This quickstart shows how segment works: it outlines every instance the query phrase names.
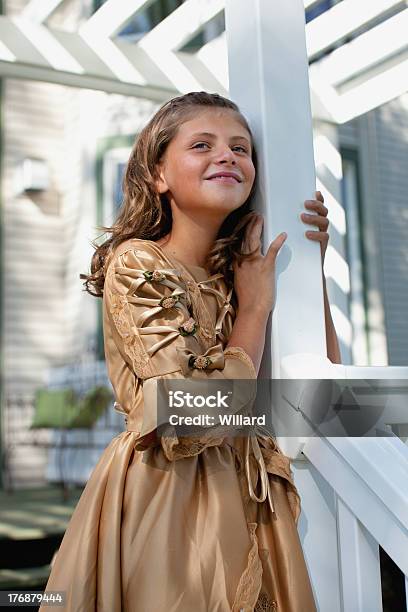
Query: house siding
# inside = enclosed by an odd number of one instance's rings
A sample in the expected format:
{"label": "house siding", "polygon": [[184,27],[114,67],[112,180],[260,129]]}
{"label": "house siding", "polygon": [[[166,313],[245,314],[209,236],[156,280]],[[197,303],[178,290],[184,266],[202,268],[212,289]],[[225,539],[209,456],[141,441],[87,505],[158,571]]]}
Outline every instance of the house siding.
{"label": "house siding", "polygon": [[[362,206],[367,225],[373,223],[372,231],[362,228],[366,259],[368,283],[367,290],[372,311],[370,327],[372,335],[371,348],[371,365],[407,366],[408,360],[408,318],[407,314],[408,290],[408,93],[366,114],[338,127],[340,145],[354,147],[359,153],[361,162],[362,194]],[[384,344],[379,340],[382,331],[384,335]]]}

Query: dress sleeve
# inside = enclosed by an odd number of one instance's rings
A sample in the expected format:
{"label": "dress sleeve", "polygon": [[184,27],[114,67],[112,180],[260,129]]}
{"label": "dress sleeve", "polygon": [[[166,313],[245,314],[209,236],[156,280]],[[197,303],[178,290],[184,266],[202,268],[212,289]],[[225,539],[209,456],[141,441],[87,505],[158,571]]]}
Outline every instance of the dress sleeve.
{"label": "dress sleeve", "polygon": [[231,409],[234,413],[242,411],[253,402],[256,392],[256,371],[251,358],[241,347],[224,348],[220,340],[212,346],[204,347],[198,331],[197,317],[184,279],[179,270],[171,268],[163,268],[161,263],[149,253],[133,247],[113,258],[107,270],[104,289],[104,299],[113,337],[118,350],[129,367],[142,382],[144,401],[144,422],[137,448],[142,449],[151,443],[151,434],[159,425],[157,408],[158,380],[178,379],[195,381],[194,393],[198,392],[197,385],[216,378],[221,385],[223,381],[242,381],[234,389]]}

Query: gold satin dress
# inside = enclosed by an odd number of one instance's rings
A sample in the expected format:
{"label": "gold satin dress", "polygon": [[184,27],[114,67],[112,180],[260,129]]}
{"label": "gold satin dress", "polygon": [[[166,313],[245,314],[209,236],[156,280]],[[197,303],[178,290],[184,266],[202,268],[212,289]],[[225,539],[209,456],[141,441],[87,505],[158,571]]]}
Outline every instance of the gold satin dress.
{"label": "gold satin dress", "polygon": [[101,612],[317,612],[297,528],[301,507],[288,459],[271,436],[259,432],[252,436],[227,436],[214,433],[204,436],[158,436],[157,380],[190,378],[199,384],[208,380],[246,380],[245,391],[236,393],[233,409],[237,412],[251,399],[257,376],[252,360],[241,347],[226,347],[233,325],[235,314],[223,275],[210,275],[204,268],[184,265],[170,257],[152,240],[130,239],[119,245],[107,263],[103,302],[104,345],[107,370],[115,392],[115,409],[124,414],[126,430],[114,437],[101,456],[82,493],[54,561],[46,591],[65,591],[65,607],[41,606],[40,611]]}

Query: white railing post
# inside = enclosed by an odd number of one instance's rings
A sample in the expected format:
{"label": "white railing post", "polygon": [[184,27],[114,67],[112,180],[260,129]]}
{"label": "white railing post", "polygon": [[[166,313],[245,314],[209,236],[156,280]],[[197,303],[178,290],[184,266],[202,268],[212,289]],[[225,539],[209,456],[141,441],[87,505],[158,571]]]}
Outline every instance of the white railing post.
{"label": "white railing post", "polygon": [[301,212],[306,212],[303,201],[314,197],[316,181],[313,147],[313,135],[306,46],[304,4],[302,0],[252,0],[227,0],[225,9],[229,70],[229,95],[236,101],[249,120],[254,133],[259,160],[257,209],[265,215],[264,236],[264,250],[280,232],[287,231],[288,237],[277,259],[277,298],[272,318],[272,334],[268,338],[272,361],[272,378],[280,378],[280,362],[285,356],[300,352],[326,355],[326,346],[320,245],[307,239],[303,233],[308,229],[299,216]]}
{"label": "white railing post", "polygon": [[[252,127],[259,161],[256,209],[264,215],[264,253],[272,240],[283,230],[289,235],[276,261],[276,302],[270,322],[260,378],[283,378],[282,366],[291,355],[312,353],[319,362],[326,360],[326,345],[320,245],[307,239],[304,234],[307,228],[300,218],[300,213],[305,211],[304,200],[314,198],[316,186],[312,120],[305,32],[304,4],[302,0],[252,0],[227,0],[225,9],[229,72],[229,94],[238,104]],[[341,612],[339,572],[336,550],[337,542],[336,522],[330,512],[324,512],[331,494],[328,488],[322,492],[308,469],[298,469],[293,465],[303,507],[298,528],[319,609]],[[295,438],[277,438],[283,452],[293,458],[300,457],[301,443]],[[324,540],[317,545],[314,524],[309,525],[307,515],[310,507],[319,509],[318,523],[324,534]]]}
{"label": "white railing post", "polygon": [[348,612],[383,612],[382,602],[379,548],[378,544],[364,526],[350,510],[340,497],[336,496],[337,500],[337,523],[339,536],[338,540],[339,552],[339,565],[341,580],[343,609]]}

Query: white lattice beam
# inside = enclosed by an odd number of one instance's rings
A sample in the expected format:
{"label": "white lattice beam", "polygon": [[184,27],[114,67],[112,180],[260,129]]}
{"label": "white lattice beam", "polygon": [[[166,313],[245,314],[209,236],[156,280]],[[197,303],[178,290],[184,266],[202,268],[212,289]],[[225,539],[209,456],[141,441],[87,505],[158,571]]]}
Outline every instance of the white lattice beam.
{"label": "white lattice beam", "polygon": [[21,13],[21,17],[24,19],[27,19],[36,23],[44,23],[50,16],[65,0],[31,0],[24,8]]}
{"label": "white lattice beam", "polygon": [[222,34],[204,45],[196,54],[196,58],[214,75],[222,86],[223,86],[227,92],[229,88],[228,63],[226,44],[226,34],[224,30]]}
{"label": "white lattice beam", "polygon": [[345,37],[351,35],[363,27],[368,25],[374,20],[399,5],[405,6],[405,1],[397,0],[370,0],[370,2],[366,2],[359,0],[344,0],[337,4],[311,21],[306,26],[306,44],[308,57],[311,59],[317,54],[327,49]]}
{"label": "white lattice beam", "polygon": [[[201,70],[191,71],[192,63],[187,55],[182,60],[175,52],[193,37],[213,18],[223,10],[225,0],[188,0],[174,11],[141,39],[138,43],[138,47],[144,51],[155,64],[163,70],[175,89],[183,93],[193,90],[201,90],[205,88],[206,79],[202,77]],[[197,64],[197,68],[202,68],[202,64]]]}
{"label": "white lattice beam", "polygon": [[323,107],[330,110],[331,119],[336,123],[342,124],[400,96],[408,90],[408,59],[394,64],[391,59],[388,66],[384,65],[378,66],[370,78],[364,80],[358,84],[356,83],[348,90],[340,94],[335,88],[325,81],[324,77],[320,73],[319,66],[312,65],[309,72],[310,86],[318,95]]}
{"label": "white lattice beam", "polygon": [[[87,20],[87,27],[101,28],[99,32],[103,31],[105,36],[111,36],[122,27],[124,27],[128,19],[135,15],[138,11],[146,9],[154,0],[142,0],[131,2],[127,0],[108,0]],[[30,0],[21,13],[21,17],[40,23],[44,23],[48,18],[65,0]],[[305,8],[308,8],[320,0],[304,0]]]}
{"label": "white lattice beam", "polygon": [[14,77],[55,83],[82,88],[95,89],[132,96],[144,97],[159,101],[168,100],[176,91],[162,71],[157,68],[143,51],[126,42],[115,44],[118,50],[138,72],[144,84],[137,83],[130,72],[126,74],[106,64],[94,49],[77,33],[59,31],[19,18],[10,18],[0,15],[0,75],[6,77]]}
{"label": "white lattice beam", "polygon": [[179,49],[202,29],[206,23],[212,19],[224,9],[225,0],[188,0],[181,5],[142,38],[138,43],[143,49],[151,51],[158,49],[175,51]]}
{"label": "white lattice beam", "polygon": [[[108,0],[80,29],[79,33],[65,32],[47,27],[40,23],[61,3],[56,0],[46,0],[42,3],[32,0],[23,13],[31,18],[0,16],[0,75],[27,78],[150,98],[161,101],[181,92],[203,89],[227,95],[229,88],[225,34],[207,44],[197,54],[183,53],[178,50],[224,8],[224,0],[188,0],[142,38],[138,44],[132,44],[121,38],[112,38],[136,12],[146,9],[152,0]],[[407,88],[404,63],[407,44],[405,33],[408,26],[407,10],[404,10],[334,51],[319,62],[314,62],[310,68],[312,109],[314,117],[342,123],[404,93]],[[360,1],[344,0],[329,11],[306,25],[306,37],[313,41],[309,54],[330,44],[400,3],[389,0],[375,0],[362,11]],[[315,0],[302,0],[305,7],[312,6]]]}
{"label": "white lattice beam", "polygon": [[369,30],[350,42],[335,50],[331,54],[320,61],[320,72],[326,82],[332,85],[338,85],[357,76],[383,62],[408,48],[408,9],[407,9],[390,18]]}
{"label": "white lattice beam", "polygon": [[109,38],[122,29],[133,16],[145,9],[155,0],[107,0],[79,29],[79,33],[85,38],[89,36],[96,37],[100,39]]}
{"label": "white lattice beam", "polygon": [[84,72],[84,68],[68,50],[48,28],[44,26],[20,17],[12,17],[11,20],[19,33],[34,46],[36,51],[44,61],[44,65],[48,64],[57,71],[61,71],[80,74]]}

